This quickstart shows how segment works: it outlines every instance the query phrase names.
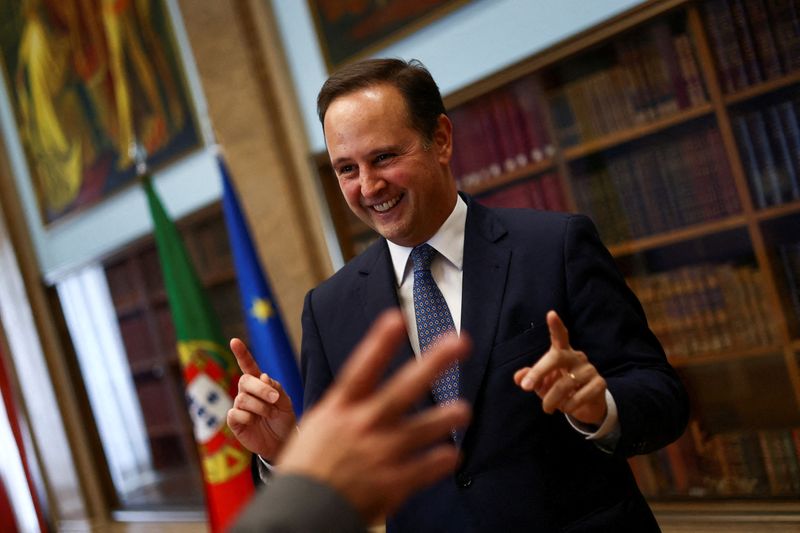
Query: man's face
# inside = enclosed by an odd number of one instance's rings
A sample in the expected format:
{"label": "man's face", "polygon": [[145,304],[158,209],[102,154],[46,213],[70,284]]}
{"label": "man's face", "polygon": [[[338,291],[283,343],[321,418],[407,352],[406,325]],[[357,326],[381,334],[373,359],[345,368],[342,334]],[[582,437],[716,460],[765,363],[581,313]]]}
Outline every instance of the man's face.
{"label": "man's face", "polygon": [[325,137],[329,155],[343,194],[351,210],[363,221],[387,239],[402,246],[414,246],[428,240],[452,212],[456,198],[456,188],[448,167],[451,154],[451,128],[449,120],[442,114],[432,141],[426,142],[425,137],[411,126],[402,94],[391,85],[381,84],[358,90],[335,99],[329,106],[324,118]]}

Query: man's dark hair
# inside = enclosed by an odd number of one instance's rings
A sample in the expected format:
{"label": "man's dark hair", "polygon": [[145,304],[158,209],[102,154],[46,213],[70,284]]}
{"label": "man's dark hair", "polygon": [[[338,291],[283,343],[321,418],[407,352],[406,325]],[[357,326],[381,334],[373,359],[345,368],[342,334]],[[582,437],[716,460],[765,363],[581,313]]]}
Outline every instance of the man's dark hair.
{"label": "man's dark hair", "polygon": [[432,141],[438,122],[439,115],[446,113],[438,87],[429,72],[422,63],[414,59],[407,62],[400,59],[368,59],[346,66],[331,75],[321,88],[317,101],[318,115],[324,129],[324,118],[330,104],[337,98],[361,89],[385,83],[396,87],[404,98],[412,127],[421,133],[427,141]]}

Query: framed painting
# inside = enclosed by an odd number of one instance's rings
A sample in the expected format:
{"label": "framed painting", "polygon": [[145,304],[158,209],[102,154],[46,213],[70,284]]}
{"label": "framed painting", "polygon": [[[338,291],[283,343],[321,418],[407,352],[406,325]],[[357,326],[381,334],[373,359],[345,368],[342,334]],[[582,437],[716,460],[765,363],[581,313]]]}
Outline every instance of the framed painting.
{"label": "framed painting", "polygon": [[0,45],[2,64],[20,137],[23,145],[45,225],[95,204],[137,178],[137,161],[146,161],[149,168],[157,168],[199,146],[201,141],[168,12],[162,0],[0,0]]}
{"label": "framed painting", "polygon": [[409,34],[467,2],[469,0],[307,0],[314,18],[318,37],[329,70],[333,70],[340,65],[363,57],[399,38]]}

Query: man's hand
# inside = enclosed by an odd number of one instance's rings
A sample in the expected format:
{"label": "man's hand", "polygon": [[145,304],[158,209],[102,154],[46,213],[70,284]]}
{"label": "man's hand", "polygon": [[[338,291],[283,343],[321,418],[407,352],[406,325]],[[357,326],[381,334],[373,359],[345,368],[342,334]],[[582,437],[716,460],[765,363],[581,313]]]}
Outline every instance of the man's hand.
{"label": "man's hand", "polygon": [[319,403],[304,416],[299,432],[292,437],[279,458],[281,473],[294,473],[313,477],[333,487],[352,503],[367,523],[394,510],[413,492],[438,480],[455,469],[458,461],[458,452],[448,438],[453,428],[466,426],[471,413],[467,405],[462,400],[446,406],[436,406],[421,412],[409,412],[418,399],[428,392],[437,375],[456,361],[466,357],[470,343],[454,336],[441,342],[420,361],[410,361],[387,382],[377,389],[378,383],[406,333],[400,312],[395,310],[381,315],[347,361],[337,379]]}
{"label": "man's hand", "polygon": [[547,313],[547,321],[551,339],[551,346],[548,352],[530,368],[526,367],[517,371],[514,376],[515,383],[526,391],[534,391],[542,400],[542,409],[550,415],[557,409],[582,423],[600,426],[606,418],[607,406],[605,397],[606,383],[583,352],[573,350],[569,343],[568,331],[554,310]]}
{"label": "man's hand", "polygon": [[296,426],[296,420],[293,410],[291,400],[278,382],[261,372],[251,353],[241,340],[235,338],[230,341],[231,349],[243,374],[238,383],[238,392],[227,415],[227,423],[235,436],[246,448],[269,462],[273,461]]}

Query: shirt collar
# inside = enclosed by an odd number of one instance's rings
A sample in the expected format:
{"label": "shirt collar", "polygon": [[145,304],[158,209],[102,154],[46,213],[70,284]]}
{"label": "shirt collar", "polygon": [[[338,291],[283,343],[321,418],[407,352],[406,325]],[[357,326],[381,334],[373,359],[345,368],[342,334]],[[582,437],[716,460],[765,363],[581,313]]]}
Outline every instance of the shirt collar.
{"label": "shirt collar", "polygon": [[[439,229],[427,242],[441,255],[460,271],[463,266],[463,255],[467,207],[463,199],[457,195],[457,200],[454,209]],[[402,285],[405,279],[412,247],[401,246],[387,240],[388,245],[398,287]]]}

